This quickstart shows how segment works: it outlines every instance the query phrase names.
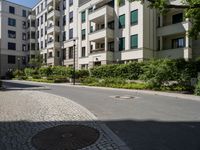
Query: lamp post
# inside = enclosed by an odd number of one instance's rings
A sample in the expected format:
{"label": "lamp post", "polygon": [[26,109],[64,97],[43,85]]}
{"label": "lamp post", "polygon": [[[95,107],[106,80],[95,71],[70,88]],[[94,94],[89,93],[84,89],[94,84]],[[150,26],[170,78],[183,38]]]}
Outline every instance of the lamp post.
{"label": "lamp post", "polygon": [[75,77],[76,79],[75,70],[76,68],[75,67],[76,63],[75,65],[75,58],[76,60],[75,56],[76,42],[75,38],[74,40],[74,44],[73,48],[74,46],[73,53],[73,61],[74,59],[73,68],[73,85],[75,85]]}

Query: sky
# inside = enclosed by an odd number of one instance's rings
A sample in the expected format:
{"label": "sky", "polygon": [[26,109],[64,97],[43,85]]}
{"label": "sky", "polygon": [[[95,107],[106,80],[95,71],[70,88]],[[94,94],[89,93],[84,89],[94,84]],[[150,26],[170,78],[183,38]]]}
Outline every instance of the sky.
{"label": "sky", "polygon": [[16,3],[22,5],[29,7],[33,7],[39,0],[8,0],[8,1]]}

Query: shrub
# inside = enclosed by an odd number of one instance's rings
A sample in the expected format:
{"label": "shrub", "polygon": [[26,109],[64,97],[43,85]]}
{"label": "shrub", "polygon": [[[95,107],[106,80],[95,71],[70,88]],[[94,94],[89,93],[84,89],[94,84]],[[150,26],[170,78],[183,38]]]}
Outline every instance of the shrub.
{"label": "shrub", "polygon": [[15,70],[13,73],[13,74],[15,78],[19,78],[23,76],[24,76],[24,72],[20,70]]}
{"label": "shrub", "polygon": [[6,74],[6,78],[11,79],[15,77],[13,73],[13,71],[7,71]]}
{"label": "shrub", "polygon": [[89,70],[76,70],[75,76],[76,74],[76,79],[81,79],[89,77]]}
{"label": "shrub", "polygon": [[52,69],[52,67],[43,67],[39,69],[39,74],[44,77],[47,77],[53,74]]}
{"label": "shrub", "polygon": [[174,62],[167,59],[162,59],[164,60],[152,60],[145,63],[143,67],[143,73],[140,77],[140,79],[144,80],[144,81],[148,82],[149,86],[152,88],[159,88],[165,84],[167,82],[171,80],[173,80],[174,74],[175,72],[176,74],[176,69],[175,64]]}
{"label": "shrub", "polygon": [[30,77],[36,75],[40,74],[39,73],[38,69],[30,68],[25,68],[24,70],[25,76]]}
{"label": "shrub", "polygon": [[41,76],[39,75],[33,75],[32,78],[35,79],[41,79]]}
{"label": "shrub", "polygon": [[68,67],[60,66],[56,66],[52,67],[52,73],[53,75],[64,76],[71,77],[72,72],[72,68]]}
{"label": "shrub", "polygon": [[199,80],[195,88],[195,94],[198,96],[200,96],[200,80]]}

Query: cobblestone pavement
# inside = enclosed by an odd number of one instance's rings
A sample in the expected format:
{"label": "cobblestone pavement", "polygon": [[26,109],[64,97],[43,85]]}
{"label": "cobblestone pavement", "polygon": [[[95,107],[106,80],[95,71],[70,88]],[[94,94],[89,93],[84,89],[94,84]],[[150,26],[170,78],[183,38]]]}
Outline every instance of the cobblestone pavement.
{"label": "cobblestone pavement", "polygon": [[7,91],[1,92],[0,90],[0,150],[35,150],[31,144],[31,138],[39,132],[47,128],[59,125],[68,124],[79,124],[88,126],[93,127],[99,130],[101,135],[97,142],[91,146],[83,149],[86,150],[114,150],[119,148],[112,139],[101,127],[98,123],[94,121],[95,117],[88,110],[81,106],[65,98],[37,91]]}

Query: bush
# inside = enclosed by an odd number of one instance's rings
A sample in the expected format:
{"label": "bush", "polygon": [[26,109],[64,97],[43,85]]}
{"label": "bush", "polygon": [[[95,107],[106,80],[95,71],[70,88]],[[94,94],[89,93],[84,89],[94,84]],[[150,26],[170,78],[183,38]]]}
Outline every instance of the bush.
{"label": "bush", "polygon": [[195,94],[198,96],[200,96],[200,80],[199,80],[195,88]]}
{"label": "bush", "polygon": [[144,80],[144,81],[148,82],[149,86],[152,88],[158,88],[158,89],[166,83],[174,78],[174,74],[176,73],[176,67],[174,62],[170,60],[166,59],[161,59],[163,60],[152,60],[145,63],[143,67],[143,73],[140,77],[140,79]]}
{"label": "bush", "polygon": [[30,77],[34,76],[35,75],[39,75],[39,73],[38,69],[30,68],[25,68],[24,70],[25,76]]}
{"label": "bush", "polygon": [[89,70],[76,70],[75,76],[76,74],[76,79],[81,79],[89,77]]}
{"label": "bush", "polygon": [[52,67],[43,67],[39,69],[39,74],[44,77],[47,77],[52,75],[53,74]]}
{"label": "bush", "polygon": [[52,75],[63,76],[71,77],[72,75],[72,70],[73,72],[72,68],[68,67],[60,66],[55,66],[53,67],[52,68]]}
{"label": "bush", "polygon": [[13,73],[14,77],[17,78],[22,78],[20,77],[24,76],[24,72],[20,70],[15,70]]}
{"label": "bush", "polygon": [[142,63],[135,62],[133,63],[126,64],[114,65],[107,65],[101,66],[91,69],[91,74],[93,77],[100,78],[112,78],[110,77],[116,78],[120,78],[132,80],[137,80],[142,72]]}
{"label": "bush", "polygon": [[69,82],[69,79],[65,76],[54,76],[56,75],[47,77],[47,80],[51,80],[55,83],[62,83]]}

